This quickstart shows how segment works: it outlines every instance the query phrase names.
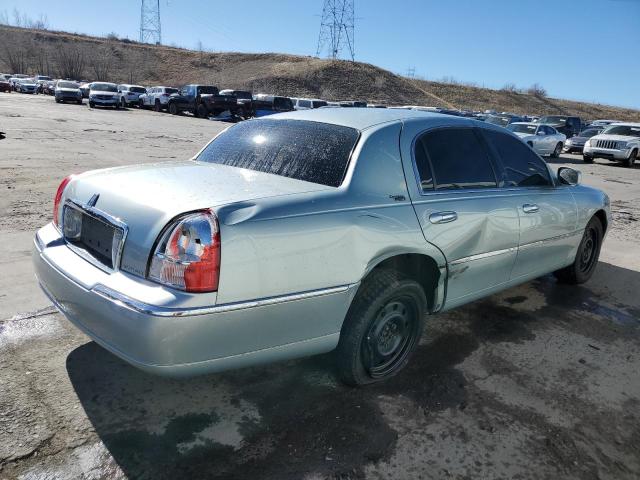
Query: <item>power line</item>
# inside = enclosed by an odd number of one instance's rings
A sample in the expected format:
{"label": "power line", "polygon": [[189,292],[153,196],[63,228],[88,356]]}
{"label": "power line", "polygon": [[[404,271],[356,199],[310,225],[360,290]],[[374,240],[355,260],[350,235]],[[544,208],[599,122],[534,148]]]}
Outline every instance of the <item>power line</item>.
{"label": "power line", "polygon": [[160,0],[141,0],[140,32],[139,37],[139,41],[142,43],[150,43],[161,44],[161,31],[160,8]]}
{"label": "power line", "polygon": [[355,60],[355,29],[354,0],[324,0],[320,31],[318,38],[318,43],[316,55],[320,56],[325,52],[329,58],[335,59],[340,58],[342,51],[346,49],[348,55],[352,61]]}

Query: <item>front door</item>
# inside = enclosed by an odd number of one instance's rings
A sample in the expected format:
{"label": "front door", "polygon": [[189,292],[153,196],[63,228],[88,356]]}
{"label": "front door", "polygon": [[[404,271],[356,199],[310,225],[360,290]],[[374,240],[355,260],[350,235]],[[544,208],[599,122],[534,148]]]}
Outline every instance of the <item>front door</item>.
{"label": "front door", "polygon": [[401,143],[405,173],[414,172],[415,178],[407,180],[412,201],[426,240],[440,249],[447,259],[448,275],[445,307],[448,309],[486,295],[508,281],[516,257],[519,234],[519,217],[513,201],[507,193],[498,187],[494,166],[478,133],[470,121],[467,125],[459,120],[460,127],[435,128],[421,133],[419,125],[407,122],[403,130]]}
{"label": "front door", "polygon": [[577,224],[577,207],[569,186],[555,185],[545,162],[521,141],[510,134],[482,128],[482,133],[486,140],[489,150],[501,167],[503,174],[502,182],[505,190],[509,192],[520,219],[520,238],[518,244],[518,254],[511,277],[512,280],[531,278],[547,273],[571,263],[580,240],[580,232],[576,232]]}

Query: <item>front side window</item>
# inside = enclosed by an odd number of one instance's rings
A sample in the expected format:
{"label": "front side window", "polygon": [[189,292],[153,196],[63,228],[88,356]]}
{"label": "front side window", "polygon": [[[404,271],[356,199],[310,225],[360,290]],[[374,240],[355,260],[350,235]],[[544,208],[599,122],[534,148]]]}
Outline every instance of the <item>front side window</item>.
{"label": "front side window", "polygon": [[343,126],[309,121],[260,119],[242,122],[226,130],[213,140],[195,160],[204,162],[220,164],[277,175],[334,187],[340,187],[347,169],[351,153],[359,137],[358,130]]}
{"label": "front side window", "polygon": [[467,128],[444,128],[423,134],[416,142],[415,158],[421,185],[424,191],[434,188],[438,190],[457,189],[493,188],[497,187],[495,175],[489,159],[483,146],[473,129]]}
{"label": "front side window", "polygon": [[552,184],[546,165],[540,157],[533,152],[533,150],[520,140],[508,134],[487,129],[483,129],[482,131],[493,154],[499,158],[505,170],[506,175],[505,182],[505,187],[511,187],[548,186]]}

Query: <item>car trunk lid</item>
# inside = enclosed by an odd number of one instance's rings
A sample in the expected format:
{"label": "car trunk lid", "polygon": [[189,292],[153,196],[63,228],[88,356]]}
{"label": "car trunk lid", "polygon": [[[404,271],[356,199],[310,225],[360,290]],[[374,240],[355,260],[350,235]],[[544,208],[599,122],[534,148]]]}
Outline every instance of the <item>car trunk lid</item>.
{"label": "car trunk lid", "polygon": [[121,269],[140,276],[145,274],[151,247],[164,227],[174,218],[186,212],[218,207],[239,202],[246,206],[246,202],[262,198],[330,189],[331,187],[270,174],[223,165],[190,161],[180,161],[123,167],[90,172],[81,176],[69,184],[64,193],[63,201],[70,200],[84,206],[98,195],[94,208],[124,223],[128,229],[121,260]]}

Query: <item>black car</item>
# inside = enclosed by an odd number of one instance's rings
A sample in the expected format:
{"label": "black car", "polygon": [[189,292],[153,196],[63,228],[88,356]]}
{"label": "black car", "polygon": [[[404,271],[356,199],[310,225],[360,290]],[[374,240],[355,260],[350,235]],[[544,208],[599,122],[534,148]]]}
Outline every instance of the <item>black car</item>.
{"label": "black car", "polygon": [[580,118],[581,117],[556,115],[542,116],[537,122],[538,123],[546,124],[551,126],[561,133],[563,133],[568,139],[576,135],[582,131],[582,122]]}
{"label": "black car", "polygon": [[235,97],[238,104],[241,108],[241,116],[246,119],[255,116],[255,111],[253,99],[253,95],[251,91],[236,90],[230,89],[220,90],[220,95],[227,95]]}
{"label": "black car", "polygon": [[241,108],[237,101],[236,97],[228,95],[221,95],[218,88],[214,86],[190,84],[183,87],[179,93],[171,95],[168,101],[167,106],[169,113],[176,115],[182,112],[187,111],[193,113],[195,117],[206,118],[219,115],[224,112],[228,111],[231,116],[236,116],[240,114]]}
{"label": "black car", "polygon": [[253,101],[256,117],[260,117],[282,112],[294,111],[294,106],[293,102],[290,97],[275,96],[273,95],[259,94],[253,96]]}
{"label": "black car", "polygon": [[604,130],[605,126],[593,126],[586,128],[578,134],[572,137],[567,139],[563,148],[563,152],[570,153],[575,152],[582,153],[585,144],[588,139],[594,136],[600,134]]}

